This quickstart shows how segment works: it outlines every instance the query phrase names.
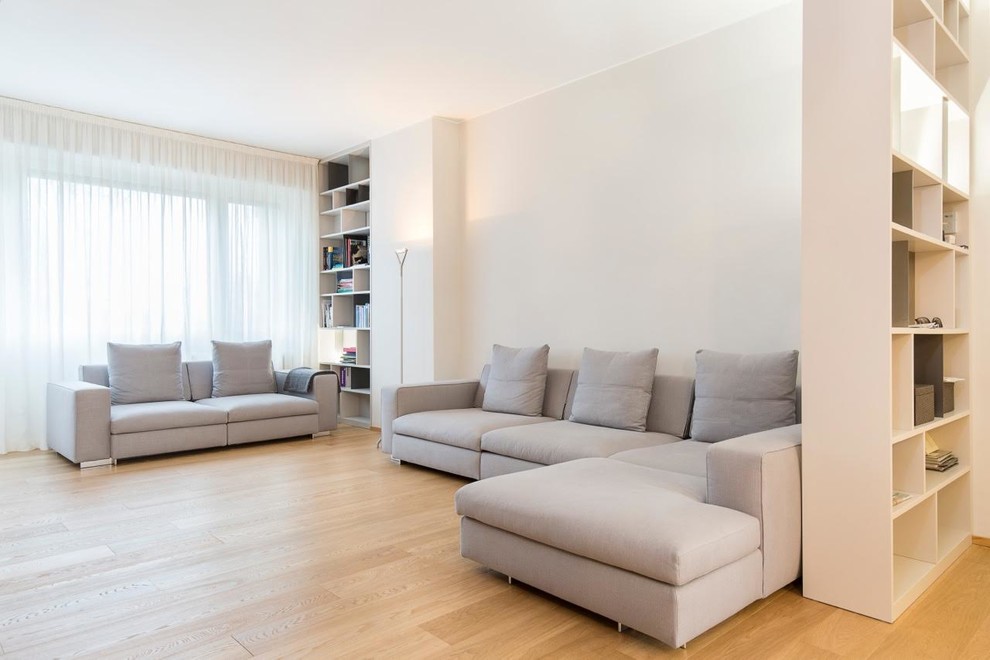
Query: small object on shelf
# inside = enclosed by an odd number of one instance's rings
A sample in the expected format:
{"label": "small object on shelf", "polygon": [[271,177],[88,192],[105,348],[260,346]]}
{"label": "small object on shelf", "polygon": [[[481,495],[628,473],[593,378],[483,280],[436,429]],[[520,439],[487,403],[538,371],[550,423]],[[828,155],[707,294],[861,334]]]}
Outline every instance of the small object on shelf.
{"label": "small object on shelf", "polygon": [[916,426],[930,422],[934,420],[934,412],[935,408],[934,395],[934,386],[930,384],[915,384],[915,392],[914,421]]}
{"label": "small object on shelf", "polygon": [[959,461],[957,457],[951,452],[947,450],[940,449],[926,454],[926,470],[943,472],[957,465]]}
{"label": "small object on shelf", "polygon": [[955,383],[963,379],[945,377],[943,383],[943,415],[947,414],[954,411],[954,387]]}
{"label": "small object on shelf", "polygon": [[911,328],[923,328],[928,329],[943,328],[943,323],[939,317],[934,317],[930,319],[927,317],[919,317],[915,319],[915,323],[908,326]]}
{"label": "small object on shelf", "polygon": [[896,506],[901,503],[911,498],[912,494],[900,491],[893,491],[892,498],[892,506]]}

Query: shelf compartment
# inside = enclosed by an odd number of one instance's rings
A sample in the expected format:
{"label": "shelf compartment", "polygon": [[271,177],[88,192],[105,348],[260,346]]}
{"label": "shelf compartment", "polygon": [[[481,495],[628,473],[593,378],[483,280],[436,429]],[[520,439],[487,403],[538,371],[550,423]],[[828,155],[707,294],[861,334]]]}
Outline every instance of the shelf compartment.
{"label": "shelf compartment", "polygon": [[916,494],[926,492],[924,438],[922,434],[917,434],[909,439],[892,446],[892,484],[893,490]]}
{"label": "shelf compartment", "polygon": [[893,598],[895,602],[911,592],[917,586],[921,585],[936,564],[938,551],[937,545],[936,520],[937,513],[935,497],[925,497],[915,506],[893,520]]}
{"label": "shelf compartment", "polygon": [[892,173],[892,220],[895,224],[938,241],[943,238],[942,229],[944,212],[943,197],[943,185],[933,184],[913,170]]}
{"label": "shelf compartment", "polygon": [[[941,318],[944,328],[956,328],[956,318],[955,287],[956,283],[955,262],[955,250],[950,249],[928,250],[911,250],[912,246],[933,247],[933,242],[915,234],[904,240],[893,240],[891,244],[891,323],[893,327],[908,327],[917,316]],[[905,229],[892,229],[892,235],[905,235]]]}
{"label": "shelf compartment", "polygon": [[370,231],[367,205],[369,205],[370,201],[344,208],[320,212],[320,238],[325,239],[337,238],[349,234],[366,234]]}
{"label": "shelf compartment", "polygon": [[953,480],[946,482],[937,494],[937,547],[939,560],[947,559],[962,543],[968,545],[971,541],[971,513],[972,509],[970,475],[967,470]]}
{"label": "shelf compartment", "polygon": [[[926,71],[928,64],[923,57],[920,62],[907,55],[900,45],[895,44],[893,52],[892,117],[892,143],[894,148],[939,177],[943,179],[943,135],[944,95],[939,86]],[[916,56],[918,51],[906,48]]]}
{"label": "shelf compartment", "polygon": [[943,201],[948,202],[956,202],[967,201],[969,198],[968,194],[948,184],[937,174],[927,169],[915,161],[911,157],[895,148],[892,152],[892,172],[915,171],[917,185],[938,184],[943,185]]}
{"label": "shelf compartment", "polygon": [[931,471],[925,470],[926,483],[925,492],[935,490],[938,485],[952,478],[954,471],[969,471],[972,459],[969,441],[971,424],[969,418],[965,418],[958,423],[944,426],[928,431],[932,438],[939,448],[948,450],[955,454],[959,461],[958,465],[944,472]]}
{"label": "shelf compartment", "polygon": [[953,393],[955,410],[968,410],[970,406],[970,343],[968,335],[947,335],[943,339],[944,376],[964,379],[955,383]]}

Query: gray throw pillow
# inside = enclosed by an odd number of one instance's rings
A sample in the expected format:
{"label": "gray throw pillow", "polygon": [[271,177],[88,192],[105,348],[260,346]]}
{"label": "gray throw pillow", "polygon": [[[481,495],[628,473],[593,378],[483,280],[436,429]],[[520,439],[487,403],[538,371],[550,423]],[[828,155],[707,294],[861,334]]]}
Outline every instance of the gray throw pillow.
{"label": "gray throw pillow", "polygon": [[529,348],[511,348],[495,344],[493,348],[491,366],[481,408],[486,411],[508,413],[531,416],[539,416],[542,412],[546,383],[549,345]]}
{"label": "gray throw pillow", "polygon": [[690,436],[693,441],[715,442],[780,427],[796,424],[796,382],[798,363],[798,351],[745,355],[699,350],[696,355],[695,397]]}
{"label": "gray throw pillow", "polygon": [[168,344],[140,344],[136,345],[115,343],[107,343],[107,357],[111,404],[115,405],[147,402],[184,400],[181,370],[181,341]]}
{"label": "gray throw pillow", "polygon": [[272,344],[270,340],[251,342],[226,342],[213,340],[213,378],[212,397],[221,397],[248,394],[277,392],[271,356]]}
{"label": "gray throw pillow", "polygon": [[658,355],[658,348],[634,352],[607,352],[584,348],[570,419],[575,422],[635,431],[645,431],[646,420],[651,400]]}

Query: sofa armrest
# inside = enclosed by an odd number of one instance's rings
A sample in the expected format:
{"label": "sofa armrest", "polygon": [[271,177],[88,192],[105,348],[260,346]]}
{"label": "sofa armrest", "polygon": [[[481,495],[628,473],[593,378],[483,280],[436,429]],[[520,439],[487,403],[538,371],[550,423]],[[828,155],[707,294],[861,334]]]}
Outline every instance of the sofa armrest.
{"label": "sofa armrest", "polygon": [[308,393],[286,392],[284,386],[288,371],[275,371],[278,393],[310,399],[318,402],[319,410],[318,432],[325,432],[337,429],[339,398],[339,382],[337,374],[333,373],[315,375]]}
{"label": "sofa armrest", "polygon": [[715,443],[707,454],[708,482],[708,503],[734,509],[756,517],[760,522],[764,568],[763,583],[765,597],[800,576],[801,539],[801,425],[793,425],[739,437]]}
{"label": "sofa armrest", "polygon": [[47,446],[77,464],[93,461],[104,460],[111,458],[110,441],[110,388],[81,381],[70,381],[57,383],[48,383],[46,396]]}
{"label": "sofa armrest", "polygon": [[419,384],[391,386],[383,387],[381,401],[381,423],[382,433],[381,450],[389,455],[392,450],[392,423],[397,418],[411,413],[438,410],[473,408],[480,380],[458,380]]}

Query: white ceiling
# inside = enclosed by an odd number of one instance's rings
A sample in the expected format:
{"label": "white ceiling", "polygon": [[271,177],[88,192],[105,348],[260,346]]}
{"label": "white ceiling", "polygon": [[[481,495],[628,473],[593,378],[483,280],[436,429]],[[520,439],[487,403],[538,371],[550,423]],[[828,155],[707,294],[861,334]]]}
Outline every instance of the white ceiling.
{"label": "white ceiling", "polygon": [[0,95],[304,155],[323,156],[434,115],[469,118],[781,5],[787,0],[0,0]]}

